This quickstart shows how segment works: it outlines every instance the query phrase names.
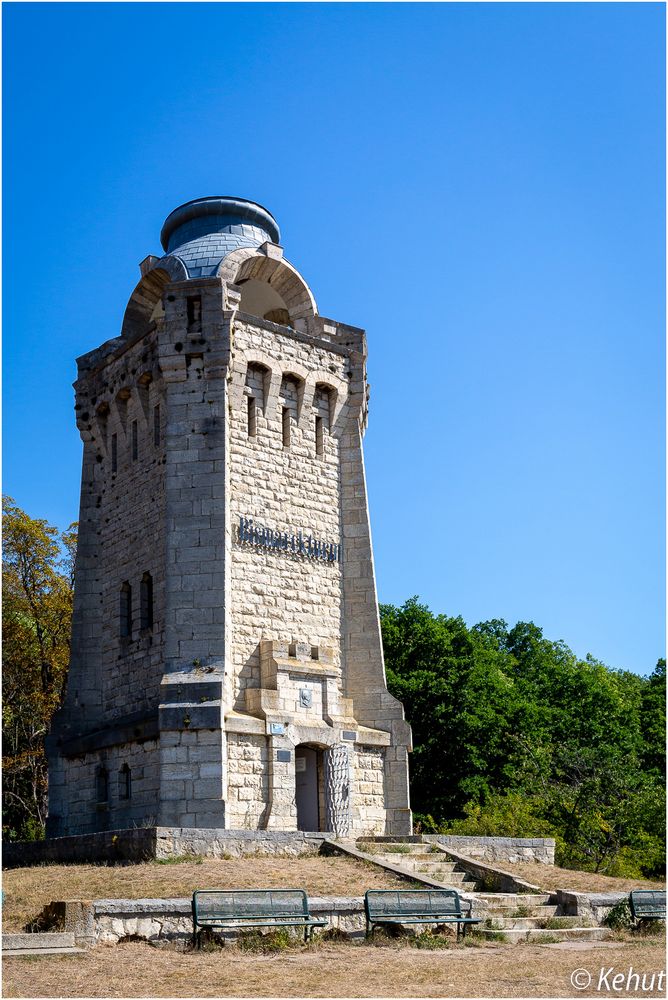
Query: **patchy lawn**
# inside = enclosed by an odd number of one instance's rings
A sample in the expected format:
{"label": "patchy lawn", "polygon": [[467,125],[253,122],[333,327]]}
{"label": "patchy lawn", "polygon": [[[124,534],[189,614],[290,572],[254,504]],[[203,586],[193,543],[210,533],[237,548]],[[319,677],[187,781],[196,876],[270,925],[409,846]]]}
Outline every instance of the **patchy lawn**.
{"label": "patchy lawn", "polygon": [[[578,943],[566,942],[556,945],[498,945],[421,952],[404,944],[382,945],[321,944],[271,955],[246,954],[231,946],[215,952],[179,953],[136,943],[96,948],[81,957],[6,958],[3,963],[4,997],[296,997],[548,997],[601,996],[597,987],[601,969],[627,974],[630,967],[639,975],[657,973],[665,968],[665,936],[629,942]],[[584,970],[592,975],[592,987],[575,991],[570,979],[575,970]],[[654,990],[624,990],[624,996],[663,996],[656,975]]]}
{"label": "patchy lawn", "polygon": [[618,878],[596,873],[576,871],[536,862],[511,863],[507,862],[497,862],[498,867],[547,890],[562,889],[583,892],[629,892],[633,889],[654,888],[665,889],[665,882]]}
{"label": "patchy lawn", "polygon": [[309,896],[336,895],[362,896],[367,889],[380,888],[409,887],[407,882],[371,864],[346,857],[307,856],[303,857],[255,857],[227,860],[207,858],[166,864],[154,862],[114,866],[94,865],[47,865],[9,870],[3,873],[4,907],[3,930],[19,931],[40,913],[45,905],[52,901],[73,899],[190,897],[196,888],[304,888]]}

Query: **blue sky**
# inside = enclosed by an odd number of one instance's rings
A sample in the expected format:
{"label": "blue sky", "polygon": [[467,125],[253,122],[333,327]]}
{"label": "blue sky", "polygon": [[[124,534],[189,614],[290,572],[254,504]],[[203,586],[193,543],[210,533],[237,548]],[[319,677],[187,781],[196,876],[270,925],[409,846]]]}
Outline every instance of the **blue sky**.
{"label": "blue sky", "polygon": [[73,419],[74,359],[116,334],[143,256],[160,252],[158,235],[166,214],[188,199],[213,194],[241,195],[266,205],[279,221],[287,256],[306,276],[323,314],[367,329],[372,393],[366,459],[380,601],[399,603],[416,593],[435,611],[480,619],[533,620],[551,637],[613,665],[647,673],[663,650],[664,8],[659,3],[340,4],[4,3],[4,488],[31,514],[64,526],[77,517],[81,446]]}

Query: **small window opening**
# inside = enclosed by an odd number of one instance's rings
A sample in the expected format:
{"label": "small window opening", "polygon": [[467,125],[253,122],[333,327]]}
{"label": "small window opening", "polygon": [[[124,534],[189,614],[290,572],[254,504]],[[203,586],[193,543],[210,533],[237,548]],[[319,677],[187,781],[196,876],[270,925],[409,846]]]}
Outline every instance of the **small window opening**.
{"label": "small window opening", "polygon": [[319,647],[317,646],[311,646],[311,659],[314,660],[319,660]]}
{"label": "small window opening", "polygon": [[161,439],[160,410],[160,406],[159,404],[154,407],[153,416],[153,431],[154,445],[159,447]]}
{"label": "small window opening", "polygon": [[152,629],[154,620],[153,603],[153,584],[151,574],[146,571],[142,577],[140,584],[140,628],[143,630]]}
{"label": "small window opening", "polygon": [[132,461],[137,460],[138,456],[138,425],[136,419],[132,423]]}
{"label": "small window opening", "polygon": [[257,406],[255,397],[251,396],[248,399],[248,410],[247,425],[248,437],[255,437],[257,434]]}
{"label": "small window opening", "polygon": [[292,658],[296,658],[297,653],[296,650],[296,643],[294,642],[289,644],[288,655]]}
{"label": "small window opening", "polygon": [[324,436],[323,419],[319,416],[315,416],[315,431],[316,451],[316,455],[320,456],[324,456]]}
{"label": "small window opening", "polygon": [[201,296],[191,296],[187,298],[187,324],[189,332],[196,332],[201,331]]}
{"label": "small window opening", "polygon": [[119,772],[119,798],[123,800],[129,800],[131,797],[131,770],[127,763],[124,763]]}
{"label": "small window opening", "polygon": [[103,767],[98,767],[96,774],[96,800],[98,804],[107,804],[109,797],[109,783],[107,770]]}
{"label": "small window opening", "polygon": [[117,435],[115,432],[111,437],[111,463],[112,473],[117,472],[118,464],[118,444]]}
{"label": "small window opening", "polygon": [[120,596],[120,633],[122,637],[130,637],[132,634],[132,588],[127,580],[121,585]]}
{"label": "small window opening", "polygon": [[282,439],[283,447],[290,447],[291,441],[291,418],[290,409],[287,407],[283,407],[282,412]]}

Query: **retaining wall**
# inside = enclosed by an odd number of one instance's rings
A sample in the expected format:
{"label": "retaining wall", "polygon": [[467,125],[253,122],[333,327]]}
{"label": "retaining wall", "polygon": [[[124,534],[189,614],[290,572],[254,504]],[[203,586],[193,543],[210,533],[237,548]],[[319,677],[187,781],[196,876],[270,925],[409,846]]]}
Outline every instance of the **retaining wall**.
{"label": "retaining wall", "polygon": [[307,835],[301,832],[247,831],[158,827],[109,831],[33,842],[3,843],[3,868],[12,868],[44,863],[73,863],[130,861],[136,862],[182,855],[193,854],[210,857],[239,857],[259,854],[263,855],[296,856],[318,853],[321,844],[326,835]]}
{"label": "retaining wall", "polygon": [[[44,910],[44,923],[52,929],[74,933],[77,944],[91,946],[102,943],[117,943],[127,937],[139,938],[159,947],[169,946],[186,947],[192,940],[193,923],[190,897],[161,899],[74,901],[53,902]],[[313,897],[308,899],[310,912],[315,918],[328,921],[325,930],[336,929],[356,937],[364,935],[366,926],[363,897]],[[237,936],[235,931],[226,931],[223,937],[232,939]],[[303,932],[298,929],[293,929],[298,936]]]}
{"label": "retaining wall", "polygon": [[439,835],[423,835],[423,841],[437,843],[469,858],[484,861],[506,861],[513,863],[528,861],[535,861],[550,865],[554,865],[555,843],[554,838],[516,838]]}

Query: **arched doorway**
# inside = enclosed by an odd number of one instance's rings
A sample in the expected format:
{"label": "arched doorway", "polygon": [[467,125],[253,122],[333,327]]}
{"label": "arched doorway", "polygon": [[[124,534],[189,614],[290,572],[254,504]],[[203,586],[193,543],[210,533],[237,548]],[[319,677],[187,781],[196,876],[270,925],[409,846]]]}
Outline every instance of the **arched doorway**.
{"label": "arched doorway", "polygon": [[297,830],[308,832],[319,832],[321,828],[321,808],[322,768],[322,749],[306,744],[300,744],[295,749],[295,793],[297,813]]}

